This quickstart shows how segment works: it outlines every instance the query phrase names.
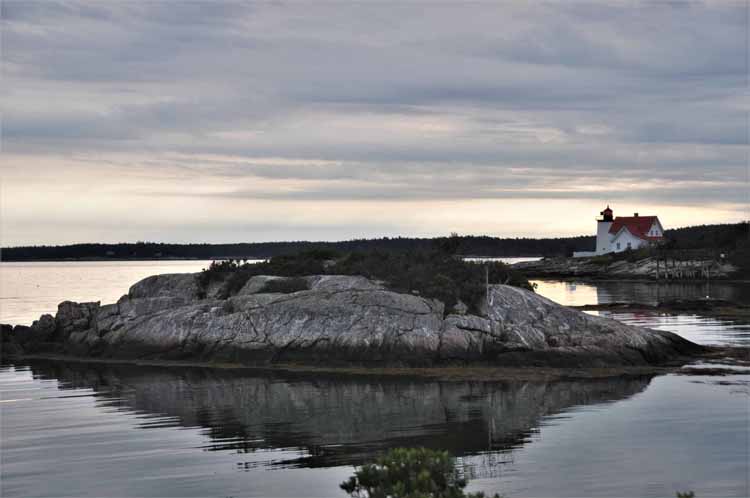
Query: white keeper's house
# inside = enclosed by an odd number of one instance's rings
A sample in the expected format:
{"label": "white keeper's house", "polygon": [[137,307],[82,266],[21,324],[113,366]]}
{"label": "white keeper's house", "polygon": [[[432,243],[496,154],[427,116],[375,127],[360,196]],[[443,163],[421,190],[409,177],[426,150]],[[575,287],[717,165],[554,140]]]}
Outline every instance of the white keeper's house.
{"label": "white keeper's house", "polygon": [[631,216],[614,218],[612,209],[608,206],[600,213],[601,217],[597,219],[596,251],[588,251],[574,252],[573,257],[588,257],[615,252],[622,252],[630,249],[634,250],[644,246],[655,244],[665,241],[663,228],[657,216],[639,216],[638,212]]}

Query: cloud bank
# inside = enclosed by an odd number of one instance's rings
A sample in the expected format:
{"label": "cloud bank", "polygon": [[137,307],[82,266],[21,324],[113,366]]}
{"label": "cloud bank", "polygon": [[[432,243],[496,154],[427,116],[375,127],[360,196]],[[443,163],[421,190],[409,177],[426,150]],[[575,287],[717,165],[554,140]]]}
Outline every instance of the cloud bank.
{"label": "cloud bank", "polygon": [[733,221],[748,217],[748,87],[747,6],[740,2],[512,3],[458,5],[425,3],[256,3],[221,1],[97,2],[6,0],[2,3],[3,90],[2,245],[149,239],[163,241],[241,241],[345,238],[388,235],[440,235],[452,231],[508,236],[588,234],[603,203],[611,203],[617,212],[658,213],[667,226]]}

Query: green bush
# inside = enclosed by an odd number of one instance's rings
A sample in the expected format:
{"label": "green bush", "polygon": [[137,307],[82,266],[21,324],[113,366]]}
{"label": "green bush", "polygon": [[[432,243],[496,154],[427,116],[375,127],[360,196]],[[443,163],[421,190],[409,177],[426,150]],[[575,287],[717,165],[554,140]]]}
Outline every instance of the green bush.
{"label": "green bush", "polygon": [[[300,277],[320,274],[359,275],[383,282],[389,289],[406,293],[416,292],[423,297],[438,299],[444,303],[448,312],[460,301],[464,302],[472,313],[479,313],[486,292],[485,279],[489,278],[490,283],[504,283],[533,290],[526,278],[503,263],[495,262],[478,264],[465,261],[451,254],[445,248],[454,250],[457,245],[446,242],[434,250],[405,252],[353,252],[343,256],[326,251],[313,251],[291,256],[280,256],[263,263],[245,264],[234,261],[225,261],[214,263],[200,275],[198,281],[204,295],[210,283],[217,280],[224,281],[219,297],[225,298],[237,293],[250,277],[257,275],[271,275],[289,277]],[[297,282],[298,289],[292,283],[289,292],[303,290],[301,284]]]}
{"label": "green bush", "polygon": [[334,274],[361,275],[371,279],[385,282],[386,286],[395,291],[407,293],[415,291],[425,297],[438,299],[445,304],[447,312],[460,300],[464,302],[472,313],[478,313],[486,292],[485,278],[487,273],[490,283],[506,283],[528,289],[532,289],[526,278],[503,263],[495,262],[484,264],[471,263],[440,251],[415,251],[407,253],[379,252],[363,253],[353,253],[338,260],[327,271]]}
{"label": "green bush", "polygon": [[[374,463],[366,464],[356,468],[354,475],[339,486],[353,498],[485,498],[485,494],[481,492],[465,494],[464,489],[468,482],[460,476],[455,466],[454,460],[447,451],[440,451],[423,448],[396,448],[390,450],[384,455],[376,459]],[[676,492],[676,498],[695,498],[694,491]],[[497,493],[492,498],[502,498]]]}
{"label": "green bush", "polygon": [[238,260],[223,260],[221,261],[214,261],[210,264],[209,268],[205,269],[198,275],[197,280],[199,291],[199,296],[202,298],[206,297],[206,292],[211,282],[229,279],[233,280],[231,287],[238,285],[238,281],[243,277],[240,271],[243,267]]}
{"label": "green bush", "polygon": [[207,289],[212,282],[221,281],[223,283],[217,297],[225,299],[237,293],[251,277],[259,275],[270,275],[292,277],[320,274],[325,273],[325,262],[337,254],[331,251],[319,250],[313,250],[292,256],[278,256],[261,263],[249,263],[238,260],[213,261],[208,268],[203,270],[197,277],[200,297],[205,297]]}
{"label": "green bush", "polygon": [[357,468],[354,475],[340,485],[350,496],[361,498],[484,498],[484,492],[465,494],[463,490],[466,486],[466,480],[460,477],[448,452],[431,450],[423,448],[395,448],[376,460],[375,464],[367,464]]}

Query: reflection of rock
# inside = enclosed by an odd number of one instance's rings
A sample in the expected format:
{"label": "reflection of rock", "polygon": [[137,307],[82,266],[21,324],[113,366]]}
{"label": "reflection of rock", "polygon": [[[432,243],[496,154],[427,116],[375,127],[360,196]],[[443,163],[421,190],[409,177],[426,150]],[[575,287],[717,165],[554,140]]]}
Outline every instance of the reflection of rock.
{"label": "reflection of rock", "polygon": [[221,283],[206,291],[207,298],[201,298],[194,275],[159,275],[139,281],[116,304],[99,307],[98,303],[62,303],[50,332],[45,328],[51,317],[41,319],[37,326],[57,338],[65,352],[89,356],[138,357],[201,360],[223,360],[257,363],[300,361],[330,364],[351,362],[426,365],[450,361],[478,361],[499,365],[611,366],[655,363],[700,351],[699,347],[671,333],[644,329],[574,311],[523,289],[502,285],[492,285],[484,316],[461,314],[444,315],[444,304],[437,300],[391,291],[363,277],[326,275],[306,277],[310,289],[286,294],[262,292],[269,277],[251,279],[237,294],[226,299],[215,297],[224,294]]}
{"label": "reflection of rock", "polygon": [[626,398],[645,389],[651,377],[544,382],[441,382],[406,379],[388,379],[266,374],[253,376],[217,370],[92,365],[57,363],[32,363],[34,374],[57,378],[63,386],[93,389],[107,394],[101,400],[106,403],[108,397],[116,398],[121,409],[173,417],[184,427],[206,427],[212,440],[209,449],[249,452],[267,448],[304,448],[308,456],[293,461],[273,462],[279,465],[319,466],[361,463],[371,459],[375,452],[387,447],[418,446],[446,449],[457,455],[504,449],[523,443],[540,424],[542,417],[558,413],[575,405],[594,404]]}

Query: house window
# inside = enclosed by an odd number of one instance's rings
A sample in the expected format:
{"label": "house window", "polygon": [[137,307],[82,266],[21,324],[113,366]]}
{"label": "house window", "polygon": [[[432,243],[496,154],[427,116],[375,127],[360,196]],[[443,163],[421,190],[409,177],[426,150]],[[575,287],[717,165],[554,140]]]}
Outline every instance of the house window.
{"label": "house window", "polygon": [[627,248],[628,250],[632,249],[631,244],[629,241],[627,244]]}
{"label": "house window", "polygon": [[618,241],[617,245],[617,249],[619,250],[621,246],[621,245]]}

